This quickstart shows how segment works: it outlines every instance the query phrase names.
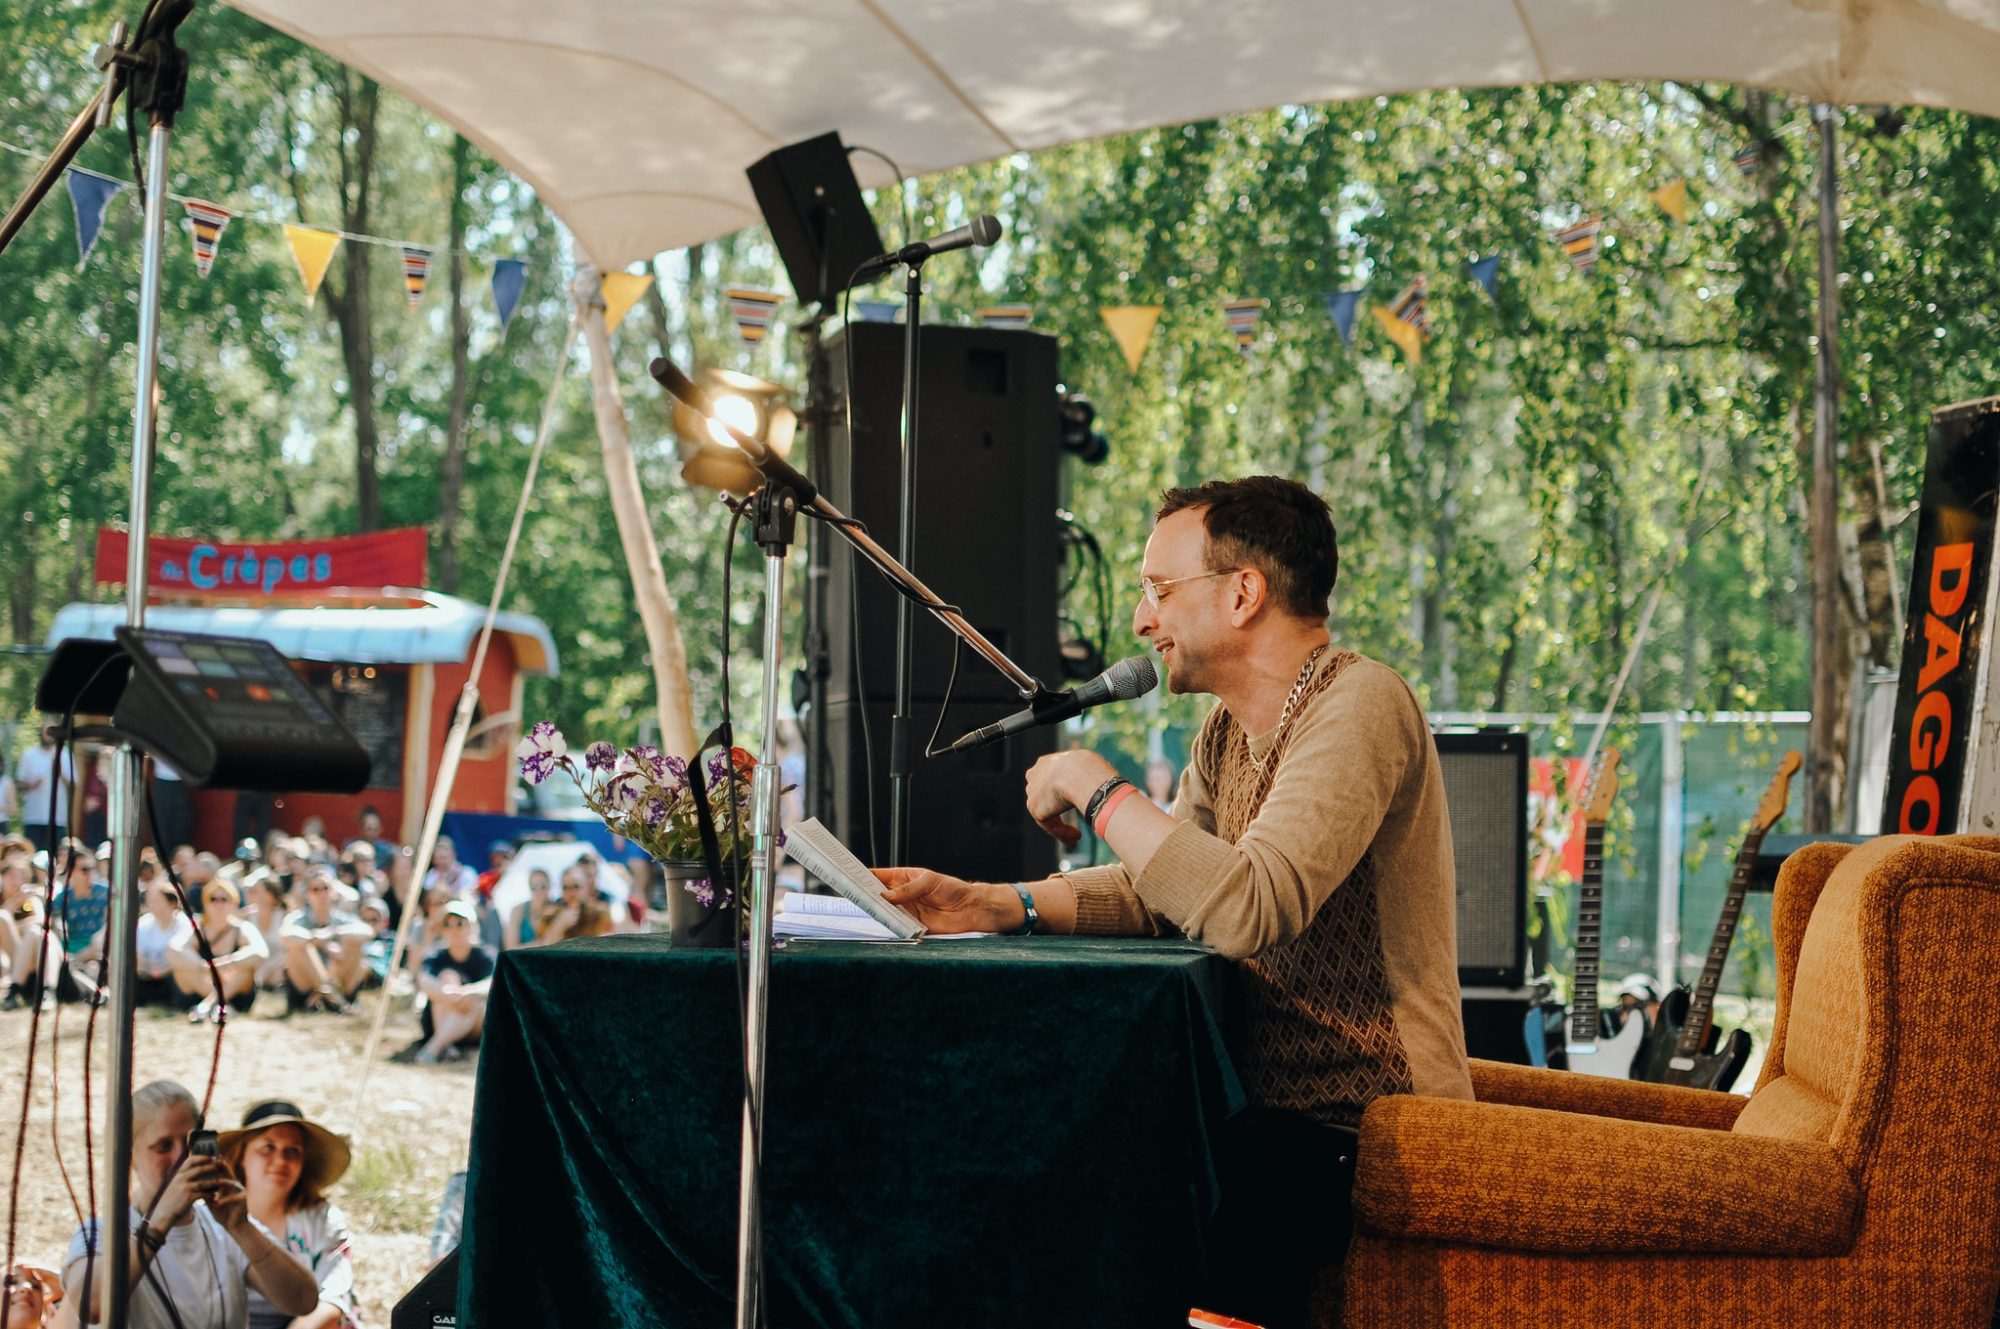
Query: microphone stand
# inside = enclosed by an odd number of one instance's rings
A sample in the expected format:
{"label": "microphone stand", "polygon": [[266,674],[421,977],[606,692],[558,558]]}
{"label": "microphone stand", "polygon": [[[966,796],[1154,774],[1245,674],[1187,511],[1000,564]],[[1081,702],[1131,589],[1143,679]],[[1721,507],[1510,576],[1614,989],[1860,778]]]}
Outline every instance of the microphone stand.
{"label": "microphone stand", "polygon": [[[1025,671],[870,537],[864,528],[829,502],[811,481],[757,439],[724,424],[736,444],[766,481],[750,498],[754,537],[766,555],[762,664],[763,748],[752,783],[752,863],[746,903],[751,929],[745,1003],[745,1085],[739,1216],[736,1329],[756,1329],[764,1320],[758,1299],[763,1283],[761,1168],[772,926],[777,878],[781,772],[771,755],[776,751],[779,674],[783,620],[783,566],[801,512],[833,528],[900,593],[904,606],[920,604],[1012,683],[1025,701],[1048,697],[1050,690]],[[707,419],[715,419],[705,394],[672,363],[660,356],[650,366],[651,375],[678,400]]]}
{"label": "microphone stand", "polygon": [[[908,597],[899,597],[896,608],[894,709],[891,720],[889,864],[902,865],[909,862],[910,795],[913,772],[910,742],[913,680],[913,643],[911,639],[911,606]],[[914,567],[914,534],[922,258],[906,263],[905,320],[899,490],[899,554],[905,569]]]}
{"label": "microphone stand", "polygon": [[[129,46],[124,23],[115,24],[110,42],[97,48],[92,59],[106,74],[101,93],[75,120],[0,225],[0,250],[14,237],[97,127],[107,125],[115,98],[129,85],[131,108],[149,116],[132,458],[125,623],[136,629],[145,625],[160,318],[169,146],[174,122],[185,98],[189,58],[176,44],[176,31],[194,10],[194,0],[162,0]],[[116,750],[107,808],[112,849],[104,969],[110,1019],[109,1085],[102,1148],[105,1163],[99,1199],[100,1250],[105,1263],[106,1304],[87,1307],[89,1322],[119,1329],[128,1324],[131,1288],[128,1228],[132,1134],[138,856],[144,836],[145,758],[129,740],[121,740]]]}

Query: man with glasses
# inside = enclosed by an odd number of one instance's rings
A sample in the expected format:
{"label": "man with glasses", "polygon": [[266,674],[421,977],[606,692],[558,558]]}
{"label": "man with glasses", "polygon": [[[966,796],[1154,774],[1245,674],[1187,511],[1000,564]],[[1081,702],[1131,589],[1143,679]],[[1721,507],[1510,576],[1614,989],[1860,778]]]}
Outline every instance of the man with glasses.
{"label": "man with glasses", "polygon": [[365,976],[365,949],[373,931],[353,914],[335,906],[335,878],[325,867],[316,865],[307,870],[304,886],[307,904],[286,917],[280,936],[285,950],[288,1012],[298,1010],[346,1013]]}
{"label": "man with glasses", "polygon": [[1453,863],[1441,771],[1424,711],[1405,681],[1388,667],[1332,645],[1326,621],[1338,564],[1336,533],[1325,501],[1291,479],[1253,477],[1166,491],[1146,548],[1133,628],[1162,658],[1173,693],[1212,693],[1218,700],[1195,740],[1170,813],[1155,806],[1094,752],[1073,749],[1043,757],[1026,773],[1027,812],[1067,846],[1080,840],[1077,813],[1116,851],[1120,862],[1023,884],[970,883],[913,867],[880,871],[893,899],[934,930],[1189,936],[1238,961],[1246,1020],[1236,1063],[1253,1105],[1222,1143],[1223,1200],[1212,1237],[1218,1281],[1208,1305],[1275,1329],[1304,1323],[1315,1270],[1339,1264],[1347,1244],[1356,1127],[1369,1101],[1395,1092],[1471,1098],[1457,979]]}
{"label": "man with glasses", "polygon": [[487,996],[495,965],[493,951],[477,943],[478,915],[470,903],[456,899],[445,906],[439,925],[443,944],[425,958],[416,983],[427,1000],[420,1020],[425,1041],[413,1056],[420,1063],[434,1063],[444,1057],[459,1055],[465,1047],[478,1043],[483,1030]]}

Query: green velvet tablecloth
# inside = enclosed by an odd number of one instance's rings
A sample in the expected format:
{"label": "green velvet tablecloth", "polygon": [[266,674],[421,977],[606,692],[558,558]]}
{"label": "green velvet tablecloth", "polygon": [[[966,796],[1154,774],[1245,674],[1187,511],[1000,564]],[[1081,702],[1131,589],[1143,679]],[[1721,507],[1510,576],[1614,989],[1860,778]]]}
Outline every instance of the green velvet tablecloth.
{"label": "green velvet tablecloth", "polygon": [[[901,945],[795,940],[774,957],[771,982],[764,1177],[769,1323],[774,1329],[1008,1326],[1160,1326],[1183,1322],[1204,1264],[1203,1226],[1216,1198],[1211,1143],[1243,1098],[1222,1043],[1226,961],[1186,941],[982,938]],[[482,1329],[522,1326],[729,1326],[733,1321],[741,1106],[740,1033],[729,953],[667,950],[660,937],[618,936],[505,954],[495,982],[479,1069],[461,1268],[461,1325]]]}

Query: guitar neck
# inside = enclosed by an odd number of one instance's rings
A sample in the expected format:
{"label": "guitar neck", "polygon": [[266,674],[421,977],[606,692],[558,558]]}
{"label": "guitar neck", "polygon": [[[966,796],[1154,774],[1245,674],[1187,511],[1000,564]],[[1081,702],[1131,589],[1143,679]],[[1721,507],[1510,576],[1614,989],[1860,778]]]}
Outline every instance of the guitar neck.
{"label": "guitar neck", "polygon": [[1690,999],[1687,1018],[1675,1047],[1676,1057],[1688,1058],[1703,1052],[1713,1019],[1713,1003],[1733,941],[1754,869],[1766,831],[1754,828],[1747,835],[1736,859],[1728,890],[1700,978]]}
{"label": "guitar neck", "polygon": [[1601,821],[1586,822],[1583,871],[1579,884],[1579,900],[1574,953],[1574,973],[1570,1021],[1570,1041],[1579,1044],[1595,1043],[1598,1035],[1599,1011],[1599,973],[1602,921],[1602,855],[1604,826]]}

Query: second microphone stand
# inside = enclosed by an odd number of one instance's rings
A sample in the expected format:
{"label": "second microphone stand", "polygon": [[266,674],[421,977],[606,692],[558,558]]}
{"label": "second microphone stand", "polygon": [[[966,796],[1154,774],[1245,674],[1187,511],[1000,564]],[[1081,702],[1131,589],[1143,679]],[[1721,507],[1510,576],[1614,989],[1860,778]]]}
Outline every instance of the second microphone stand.
{"label": "second microphone stand", "polygon": [[[894,709],[891,720],[890,761],[890,819],[888,865],[904,865],[909,862],[911,788],[914,772],[911,746],[913,670],[910,598],[899,595],[896,607]],[[903,567],[913,573],[919,379],[919,349],[922,290],[922,258],[916,258],[906,265],[903,388],[900,440],[898,554]]]}

